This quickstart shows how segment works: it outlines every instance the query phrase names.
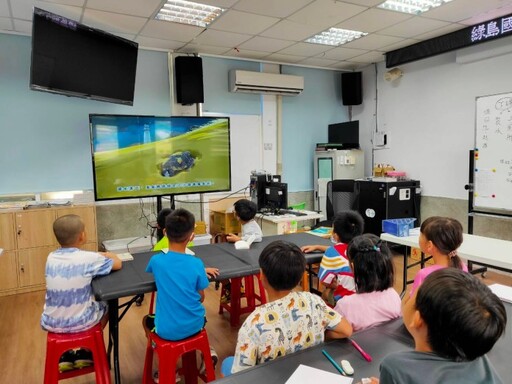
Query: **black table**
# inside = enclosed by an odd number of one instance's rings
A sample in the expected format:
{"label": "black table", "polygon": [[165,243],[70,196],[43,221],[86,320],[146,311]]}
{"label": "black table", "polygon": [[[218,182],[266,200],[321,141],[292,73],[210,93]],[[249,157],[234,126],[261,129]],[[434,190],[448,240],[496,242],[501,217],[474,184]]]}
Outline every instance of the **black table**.
{"label": "black table", "polygon": [[[145,272],[149,260],[155,252],[145,252],[134,255],[134,261],[123,262],[123,268],[106,276],[95,278],[92,283],[92,287],[96,300],[109,302],[109,354],[113,351],[115,382],[120,384],[119,349],[119,322],[130,307],[142,294],[155,291],[156,287],[153,275]],[[221,274],[214,280],[219,281],[232,278],[248,276],[259,272],[258,258],[265,246],[276,240],[285,240],[301,246],[311,244],[319,244],[330,245],[330,240],[306,233],[297,233],[293,234],[263,237],[262,242],[252,244],[250,250],[236,250],[233,244],[227,243],[219,243],[193,247],[193,251],[203,262],[206,267],[218,267]],[[305,254],[308,264],[321,262],[323,252]],[[120,306],[118,298],[134,296],[133,298]]]}
{"label": "black table", "polygon": [[[281,384],[286,382],[300,364],[306,365],[338,374],[336,370],[321,352],[324,348],[338,363],[343,359],[348,360],[354,369],[354,383],[365,377],[379,377],[379,367],[382,360],[388,353],[414,349],[414,341],[405,328],[401,318],[384,324],[380,326],[355,333],[352,337],[364,350],[372,356],[372,362],[367,362],[351,344],[348,340],[344,339],[332,341],[304,350],[240,372],[216,381],[221,384],[247,384],[261,382],[268,384]],[[509,361],[512,353],[512,304],[505,303],[509,320],[505,334],[487,355],[504,382],[508,381],[507,377],[512,377],[512,366]]]}

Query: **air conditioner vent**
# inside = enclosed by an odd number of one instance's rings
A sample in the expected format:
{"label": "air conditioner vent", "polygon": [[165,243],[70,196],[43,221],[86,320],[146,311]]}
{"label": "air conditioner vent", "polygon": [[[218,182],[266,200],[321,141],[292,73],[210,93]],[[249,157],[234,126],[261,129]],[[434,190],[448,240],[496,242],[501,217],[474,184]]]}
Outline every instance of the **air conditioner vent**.
{"label": "air conditioner vent", "polygon": [[231,70],[229,74],[229,88],[231,92],[259,93],[264,94],[271,94],[292,96],[299,95],[304,90],[304,78],[300,76],[278,74],[257,72],[238,70]]}

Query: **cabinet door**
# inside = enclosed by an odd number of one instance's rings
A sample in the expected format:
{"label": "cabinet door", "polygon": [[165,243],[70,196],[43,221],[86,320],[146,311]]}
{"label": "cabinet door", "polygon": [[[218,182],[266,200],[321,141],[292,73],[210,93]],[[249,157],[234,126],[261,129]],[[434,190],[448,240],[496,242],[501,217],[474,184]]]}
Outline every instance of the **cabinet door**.
{"label": "cabinet door", "polygon": [[38,210],[18,212],[15,214],[16,230],[18,245],[18,249],[24,249],[38,247],[43,247],[57,244],[53,232],[53,223],[55,219],[55,211],[52,209],[45,209],[41,210]]}
{"label": "cabinet door", "polygon": [[45,285],[45,267],[47,258],[50,252],[54,251],[56,249],[55,245],[50,247],[44,247],[27,249],[19,251],[19,262],[18,266],[19,270],[19,282],[20,287],[23,287],[37,285]]}
{"label": "cabinet door", "polygon": [[84,222],[87,236],[87,243],[97,243],[96,217],[95,206],[75,206],[73,207],[60,208],[56,210],[57,214],[57,217],[59,217],[70,214],[74,214],[80,216]]}
{"label": "cabinet door", "polygon": [[0,255],[0,269],[1,273],[0,284],[0,291],[8,290],[17,288],[18,284],[17,278],[16,255],[16,251],[7,251],[3,250],[5,251]]}
{"label": "cabinet door", "polygon": [[4,251],[16,249],[15,237],[14,218],[13,213],[0,213],[0,248],[4,248]]}

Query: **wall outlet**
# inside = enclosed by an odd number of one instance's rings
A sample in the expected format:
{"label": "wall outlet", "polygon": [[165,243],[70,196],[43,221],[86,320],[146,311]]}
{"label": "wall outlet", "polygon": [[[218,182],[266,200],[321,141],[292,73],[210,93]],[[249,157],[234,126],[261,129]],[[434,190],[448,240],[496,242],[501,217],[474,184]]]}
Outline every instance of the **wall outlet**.
{"label": "wall outlet", "polygon": [[264,143],[264,150],[272,150],[272,143]]}
{"label": "wall outlet", "polygon": [[388,139],[387,134],[385,131],[379,131],[374,133],[374,147],[383,147],[387,146],[388,142],[387,143]]}

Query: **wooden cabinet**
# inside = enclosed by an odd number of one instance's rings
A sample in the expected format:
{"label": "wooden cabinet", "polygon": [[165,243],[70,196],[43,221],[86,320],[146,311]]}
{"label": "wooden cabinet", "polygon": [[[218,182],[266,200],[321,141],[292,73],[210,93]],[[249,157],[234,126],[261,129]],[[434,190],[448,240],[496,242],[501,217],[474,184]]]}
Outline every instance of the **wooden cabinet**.
{"label": "wooden cabinet", "polygon": [[12,213],[0,213],[0,248],[4,249],[4,251],[12,250],[16,250],[16,241],[14,227],[14,221]]}
{"label": "wooden cabinet", "polygon": [[14,216],[10,213],[0,213],[0,248],[4,249],[0,257],[0,269],[1,273],[0,284],[0,291],[15,289],[18,284],[17,274],[16,247],[16,240],[14,226]]}
{"label": "wooden cabinet", "polygon": [[24,249],[37,247],[56,246],[56,241],[52,229],[53,223],[56,217],[54,209],[40,209],[38,210],[26,210],[15,213],[15,221],[17,241],[17,249]]}
{"label": "wooden cabinet", "polygon": [[1,273],[0,284],[0,292],[3,291],[15,289],[18,285],[17,270],[16,251],[7,251],[3,250],[5,251],[0,255],[0,269]]}
{"label": "wooden cabinet", "polygon": [[45,289],[45,267],[48,254],[58,248],[58,244],[53,233],[53,223],[56,218],[69,214],[77,214],[83,219],[86,227],[87,242],[82,249],[93,251],[98,249],[97,241],[96,218],[95,206],[65,206],[67,207],[44,208],[38,208],[30,210],[16,210],[0,212],[0,247],[5,250],[0,256],[0,296],[36,290]]}
{"label": "wooden cabinet", "polygon": [[18,251],[19,288],[22,288],[34,286],[44,286],[45,282],[45,267],[47,258],[50,252],[55,250],[57,246],[52,246],[48,247],[40,247],[23,249]]}

